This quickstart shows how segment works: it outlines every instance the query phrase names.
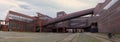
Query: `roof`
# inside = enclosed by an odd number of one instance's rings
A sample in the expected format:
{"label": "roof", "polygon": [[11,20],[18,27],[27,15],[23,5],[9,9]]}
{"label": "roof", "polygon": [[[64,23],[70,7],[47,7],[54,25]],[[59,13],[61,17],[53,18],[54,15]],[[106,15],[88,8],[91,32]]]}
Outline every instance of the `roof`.
{"label": "roof", "polygon": [[1,20],[5,20],[8,14],[9,13],[13,13],[18,15],[22,14],[22,16],[27,16],[27,17],[31,18],[31,16],[29,17],[29,15],[23,13],[10,10],[8,11],[6,11],[1,14],[0,19]]}
{"label": "roof", "polygon": [[9,14],[17,15],[29,18],[33,18],[32,19],[34,18],[28,15],[23,14],[18,12],[13,11],[9,11],[8,15]]}

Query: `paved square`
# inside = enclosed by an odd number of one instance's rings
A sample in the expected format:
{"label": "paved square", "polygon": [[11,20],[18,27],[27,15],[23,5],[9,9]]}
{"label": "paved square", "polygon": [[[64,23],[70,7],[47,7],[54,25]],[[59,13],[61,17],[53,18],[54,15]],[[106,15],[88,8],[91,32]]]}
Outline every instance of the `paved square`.
{"label": "paved square", "polygon": [[6,32],[0,31],[0,42],[105,42],[103,41],[102,40],[89,35],[88,36],[89,32],[88,34],[86,33],[42,33],[28,32]]}

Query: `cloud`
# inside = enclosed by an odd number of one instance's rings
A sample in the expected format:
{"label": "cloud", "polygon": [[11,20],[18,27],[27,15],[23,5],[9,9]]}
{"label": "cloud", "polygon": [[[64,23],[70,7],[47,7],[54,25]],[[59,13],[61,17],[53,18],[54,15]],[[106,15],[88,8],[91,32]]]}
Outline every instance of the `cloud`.
{"label": "cloud", "polygon": [[[6,15],[8,10],[13,10],[18,12],[23,13],[27,15],[34,16],[36,15],[36,12],[39,12],[52,17],[56,17],[56,12],[60,11],[64,11],[68,13],[79,11],[85,9],[91,8],[96,6],[97,3],[99,3],[99,0],[61,0],[63,1],[59,0],[1,0],[0,3],[0,7],[4,7],[5,8],[0,8],[1,13],[0,14],[2,14],[4,17]],[[6,19],[4,18],[0,18],[1,19]],[[100,2],[102,2],[101,0]]]}
{"label": "cloud", "polygon": [[[63,1],[59,0],[34,0],[36,1],[32,0],[28,0],[30,1],[24,0],[20,0],[26,2],[30,4],[41,8],[41,6],[46,7],[51,7],[53,9],[66,11],[68,13],[77,11],[81,10],[95,7],[97,4],[97,2],[98,4],[100,0],[61,0]],[[44,8],[43,7],[43,9],[44,9]],[[46,9],[46,11],[47,11],[47,10]]]}
{"label": "cloud", "polygon": [[5,0],[0,0],[0,8],[1,6],[0,11],[0,15],[1,13],[0,19],[3,20],[5,19],[7,11],[8,10],[13,7],[17,7],[18,5],[14,3],[10,3],[9,1]]}
{"label": "cloud", "polygon": [[[0,3],[0,7],[4,7],[2,8],[0,8],[0,12],[1,16],[0,15],[0,20],[5,20],[7,14],[9,10],[12,10],[18,12],[23,13],[27,15],[31,15],[31,16],[35,15],[33,10],[31,10],[29,6],[30,6],[32,5],[28,4],[25,2],[20,1],[16,0],[1,0]],[[26,9],[29,8],[28,10]],[[27,8],[27,6],[28,6],[28,7]],[[31,6],[31,8],[32,8],[32,7]]]}
{"label": "cloud", "polygon": [[75,0],[61,0],[63,1],[59,0],[56,1],[54,0],[51,1],[57,4],[57,6],[64,8],[70,8],[74,9],[79,8],[82,6],[87,6],[89,5],[81,1]]}

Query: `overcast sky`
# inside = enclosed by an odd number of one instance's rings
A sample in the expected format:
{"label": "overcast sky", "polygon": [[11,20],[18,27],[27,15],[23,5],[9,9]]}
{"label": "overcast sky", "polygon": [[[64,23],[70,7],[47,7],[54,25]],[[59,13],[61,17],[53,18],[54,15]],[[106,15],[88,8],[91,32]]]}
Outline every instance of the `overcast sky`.
{"label": "overcast sky", "polygon": [[0,20],[4,20],[8,11],[10,10],[15,11],[21,13],[23,13],[27,15],[34,16],[36,15],[36,12],[40,12],[41,13],[49,16],[55,18],[56,16],[56,12],[63,11],[67,12],[65,13],[70,13],[82,10],[91,8],[95,7],[98,3],[103,2],[105,1],[103,0],[0,0]]}

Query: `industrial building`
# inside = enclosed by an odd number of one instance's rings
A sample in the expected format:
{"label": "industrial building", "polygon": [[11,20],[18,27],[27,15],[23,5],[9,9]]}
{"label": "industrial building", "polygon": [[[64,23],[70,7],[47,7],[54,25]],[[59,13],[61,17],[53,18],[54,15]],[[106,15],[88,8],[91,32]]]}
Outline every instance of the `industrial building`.
{"label": "industrial building", "polygon": [[51,21],[44,23],[44,26],[46,26],[60,22],[69,20],[80,17],[87,15],[90,15],[91,13],[91,18],[87,19],[91,21],[88,21],[88,25],[86,27],[88,28],[84,28],[82,29],[87,30],[93,32],[105,32],[109,33],[107,32],[116,33],[120,33],[119,30],[120,22],[119,24],[120,18],[119,20],[120,16],[119,18],[120,15],[119,14],[120,10],[119,12],[120,7],[119,3],[120,5],[120,0],[106,0],[104,3],[100,3],[94,8],[89,9],[85,10],[72,13],[68,15],[63,16],[60,18],[56,18],[52,20],[54,21]]}
{"label": "industrial building", "polygon": [[13,11],[9,11],[9,12],[6,18],[6,28],[5,29],[9,31],[34,31],[35,26],[34,23],[34,17],[33,17],[19,13]]}
{"label": "industrial building", "polygon": [[[120,13],[119,15],[120,11],[120,0],[107,0],[103,3],[99,3],[95,8],[92,8],[80,11],[75,12],[68,14],[67,14],[63,11],[57,12],[57,16],[56,18],[52,18],[46,15],[39,13],[35,13],[39,15],[35,16],[30,16],[19,13],[18,12],[10,11],[9,12],[6,18],[5,22],[5,26],[4,26],[1,28],[5,31],[20,31],[35,32],[85,32],[83,31],[90,32],[107,32],[116,33],[120,33],[119,28],[120,30]],[[87,15],[89,15],[88,17],[84,17]]]}
{"label": "industrial building", "polygon": [[[80,32],[84,30],[82,28],[86,27],[86,26],[88,23],[88,18],[90,17],[79,17],[74,19],[73,19],[61,22],[57,23],[56,26],[57,24],[56,28],[57,30],[55,31],[60,32]],[[57,18],[60,18],[66,15],[69,15],[67,14],[63,11],[60,12],[57,12]],[[59,30],[58,31],[58,29],[59,29]]]}
{"label": "industrial building", "polygon": [[[69,20],[67,21],[60,22],[54,25],[56,25],[56,31],[59,32],[66,32],[66,29],[69,28]],[[57,17],[55,18],[61,18],[63,16],[68,15],[63,11],[59,11],[61,12],[57,12]]]}
{"label": "industrial building", "polygon": [[100,16],[96,18],[98,19],[93,19],[96,20],[98,24],[98,28],[99,32],[107,32],[116,33],[120,33],[120,21],[119,23],[120,19],[120,7],[119,3],[120,5],[120,0],[107,0],[103,3],[98,4],[94,10],[95,11],[94,14],[95,16],[98,15]]}
{"label": "industrial building", "polygon": [[[1,28],[5,31],[19,31],[24,32],[22,31],[27,32],[36,32],[43,31],[40,29],[42,29],[41,25],[43,24],[41,23],[44,23],[46,21],[48,21],[46,20],[51,18],[45,15],[40,15],[42,14],[38,13],[37,12],[38,16],[35,16],[31,17],[33,16],[24,15],[24,14],[13,11],[9,11],[6,17],[5,23],[5,27],[3,27]],[[44,21],[44,22],[43,22],[43,21]]]}

